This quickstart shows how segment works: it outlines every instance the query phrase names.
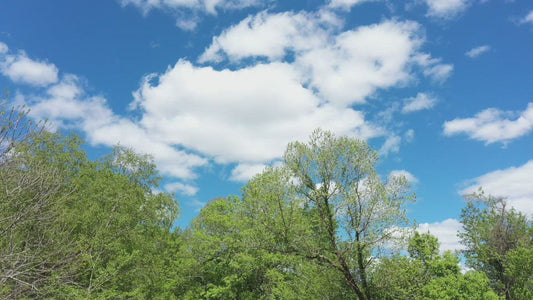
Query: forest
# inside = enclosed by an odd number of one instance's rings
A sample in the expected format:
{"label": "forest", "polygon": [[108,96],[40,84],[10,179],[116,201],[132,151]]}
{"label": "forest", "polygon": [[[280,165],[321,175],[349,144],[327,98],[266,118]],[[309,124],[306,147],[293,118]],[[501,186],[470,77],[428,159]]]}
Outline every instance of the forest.
{"label": "forest", "polygon": [[456,253],[439,251],[439,241],[429,233],[415,231],[417,221],[408,217],[407,208],[417,199],[405,177],[399,176],[382,177],[375,169],[379,155],[362,140],[336,135],[328,131],[316,130],[307,141],[294,141],[287,146],[282,165],[266,168],[243,187],[241,195],[224,195],[209,202],[187,228],[175,227],[181,209],[175,195],[162,192],[159,186],[161,178],[151,157],[118,145],[107,155],[92,161],[83,149],[84,141],[74,133],[49,132],[46,123],[34,123],[27,116],[28,111],[20,107],[12,107],[6,98],[0,102],[0,299],[372,299],[533,299],[533,230],[530,219],[506,204],[505,200],[480,192],[467,197],[460,219],[464,229],[458,233],[465,250]]}

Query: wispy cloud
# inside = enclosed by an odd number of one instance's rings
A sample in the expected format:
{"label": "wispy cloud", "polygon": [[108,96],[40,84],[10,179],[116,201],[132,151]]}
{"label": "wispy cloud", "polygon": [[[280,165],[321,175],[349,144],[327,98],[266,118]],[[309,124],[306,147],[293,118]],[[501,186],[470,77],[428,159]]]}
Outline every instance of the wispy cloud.
{"label": "wispy cloud", "polygon": [[471,58],[475,58],[486,52],[490,51],[491,47],[487,45],[481,45],[483,46],[476,47],[471,49],[465,53],[465,55]]}
{"label": "wispy cloud", "polygon": [[147,14],[152,10],[156,9],[176,16],[176,26],[186,31],[194,30],[201,19],[200,15],[217,15],[220,11],[237,10],[257,6],[262,6],[271,1],[259,0],[120,0],[121,6],[126,6],[131,5],[138,8],[143,14]]}
{"label": "wispy cloud", "polygon": [[523,17],[520,21],[521,24],[533,24],[533,10],[531,10],[527,15]]}
{"label": "wispy cloud", "polygon": [[165,190],[171,193],[178,193],[189,196],[193,196],[196,195],[199,190],[197,187],[179,182],[172,182],[174,183],[169,183],[164,185]]}
{"label": "wispy cloud", "polygon": [[416,97],[412,97],[407,99],[405,99],[404,104],[402,108],[402,113],[409,113],[427,109],[434,107],[437,101],[437,99],[425,93],[418,93]]}

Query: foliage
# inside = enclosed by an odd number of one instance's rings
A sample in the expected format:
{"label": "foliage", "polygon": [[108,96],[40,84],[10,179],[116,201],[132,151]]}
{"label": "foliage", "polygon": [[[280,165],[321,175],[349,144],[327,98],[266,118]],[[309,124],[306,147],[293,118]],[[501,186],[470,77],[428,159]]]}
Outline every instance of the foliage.
{"label": "foliage", "polygon": [[[161,179],[150,155],[138,155],[125,147],[115,147],[111,153],[98,160],[90,160],[82,149],[83,141],[78,136],[47,132],[26,118],[27,111],[22,108],[8,108],[5,100],[0,102],[0,298],[5,299],[375,299],[500,299],[494,290],[508,299],[532,299],[533,231],[530,221],[498,199],[480,196],[463,210],[462,219],[464,230],[461,235],[467,263],[475,270],[462,274],[457,254],[449,252],[439,253],[438,239],[428,233],[409,233],[412,222],[406,216],[406,206],[414,197],[405,178],[391,176],[384,180],[376,173],[377,154],[365,142],[316,130],[308,143],[289,143],[282,166],[267,169],[252,179],[243,189],[243,195],[215,199],[208,203],[186,229],[173,228],[179,213],[179,205],[172,195],[157,191]],[[401,250],[405,238],[409,238],[407,252]]]}
{"label": "foliage", "polygon": [[[464,254],[468,265],[475,270],[485,273],[490,280],[492,286],[499,294],[507,299],[529,299],[520,295],[528,295],[532,294],[532,288],[526,284],[531,281],[528,275],[523,274],[521,270],[516,268],[516,263],[520,261],[526,267],[531,265],[531,258],[522,256],[533,248],[533,233],[531,222],[522,214],[513,209],[509,209],[504,199],[485,195],[481,192],[470,196],[470,201],[462,211],[461,220],[464,230],[460,234],[461,241],[465,246]],[[531,273],[531,268],[525,272]]]}
{"label": "foliage", "polygon": [[484,273],[470,271],[463,275],[460,271],[459,257],[448,250],[442,254],[438,254],[439,244],[437,238],[428,233],[421,234],[416,231],[409,241],[409,256],[395,256],[383,259],[374,270],[372,279],[374,286],[375,298],[380,299],[478,299],[498,299],[498,297],[490,287],[488,279]]}
{"label": "foliage", "polygon": [[[112,154],[99,161],[90,161],[81,147],[82,140],[75,136],[66,136],[33,129],[32,125],[24,126],[25,111],[14,121],[2,119],[6,129],[1,132],[12,144],[3,148],[0,175],[0,297],[12,299],[29,298],[94,299],[171,298],[172,288],[168,283],[177,276],[175,269],[171,269],[174,251],[179,247],[181,237],[171,230],[178,213],[178,205],[171,195],[153,192],[159,180],[155,166],[149,156],[140,156],[125,148],[117,147]],[[12,113],[5,114],[5,109],[2,118],[12,118]]]}
{"label": "foliage", "polygon": [[385,183],[374,170],[378,155],[365,142],[347,137],[336,137],[328,132],[318,130],[313,133],[308,144],[298,142],[290,143],[284,156],[284,166],[267,170],[250,181],[244,189],[244,199],[257,226],[263,231],[268,233],[267,238],[274,242],[275,247],[271,250],[280,253],[293,253],[318,263],[327,265],[343,276],[348,287],[352,289],[359,299],[370,299],[370,290],[367,271],[373,261],[388,252],[387,245],[393,242],[397,236],[403,233],[401,228],[409,225],[410,221],[405,214],[405,204],[415,196],[408,194],[408,181],[403,177],[390,177]]}

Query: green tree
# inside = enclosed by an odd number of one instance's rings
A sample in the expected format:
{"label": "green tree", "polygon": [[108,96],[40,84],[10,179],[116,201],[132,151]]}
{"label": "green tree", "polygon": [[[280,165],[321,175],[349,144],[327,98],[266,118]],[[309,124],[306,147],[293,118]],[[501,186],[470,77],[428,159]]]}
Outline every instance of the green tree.
{"label": "green tree", "polygon": [[74,135],[69,136],[37,130],[32,123],[24,125],[25,112],[17,115],[2,108],[2,144],[0,159],[0,298],[15,299],[36,299],[43,298],[66,299],[171,299],[177,297],[179,252],[183,244],[181,233],[172,228],[179,211],[178,203],[171,195],[154,192],[160,179],[150,156],[139,155],[126,148],[118,147],[111,154],[99,161],[91,161],[81,148],[82,140]]}
{"label": "green tree", "polygon": [[437,238],[428,233],[421,234],[416,231],[410,239],[408,248],[409,256],[402,256],[398,255],[381,260],[374,269],[372,273],[372,281],[376,299],[457,299],[499,299],[489,285],[489,281],[484,273],[473,271],[468,272],[464,275],[460,272],[459,257],[448,250],[441,255],[438,251],[439,245]]}
{"label": "green tree", "polygon": [[[522,276],[520,271],[514,267],[509,270],[509,266],[516,266],[516,262],[525,259],[524,266],[528,265],[527,260],[523,254],[533,247],[533,232],[530,221],[522,214],[513,209],[509,209],[505,199],[485,195],[482,192],[469,196],[467,206],[462,210],[461,219],[463,230],[459,235],[465,248],[464,252],[468,266],[478,271],[486,273],[491,282],[491,286],[502,296],[506,299],[528,299],[518,295],[528,280]],[[531,287],[526,287],[531,293]]]}
{"label": "green tree", "polygon": [[6,98],[0,100],[0,298],[14,299],[36,297],[40,289],[48,285],[53,280],[68,280],[68,273],[64,272],[76,256],[76,252],[71,250],[72,245],[65,230],[56,221],[60,213],[61,203],[72,190],[66,183],[62,171],[35,157],[34,150],[40,147],[40,138],[43,132],[43,124],[36,124],[27,118],[27,110],[23,107],[10,107]]}
{"label": "green tree", "polygon": [[281,253],[295,253],[311,261],[326,265],[342,275],[347,285],[361,299],[371,299],[368,270],[374,261],[389,252],[391,243],[404,232],[403,228],[411,224],[405,213],[405,205],[415,197],[410,194],[408,181],[403,177],[389,177],[386,181],[382,180],[374,169],[379,156],[363,141],[346,137],[336,137],[330,132],[318,130],[312,134],[309,143],[294,142],[289,145],[284,155],[284,166],[268,169],[251,180],[244,189],[244,199],[256,225],[261,230],[270,234],[270,238],[277,242],[272,250]]}

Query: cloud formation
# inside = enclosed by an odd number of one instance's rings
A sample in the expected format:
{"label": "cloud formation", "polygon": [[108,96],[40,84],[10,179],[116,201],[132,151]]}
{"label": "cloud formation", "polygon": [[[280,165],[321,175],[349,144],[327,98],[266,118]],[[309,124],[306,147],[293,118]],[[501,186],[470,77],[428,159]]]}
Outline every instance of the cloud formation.
{"label": "cloud formation", "polygon": [[212,158],[219,163],[243,162],[248,163],[264,163],[280,157],[288,142],[298,139],[305,139],[315,127],[320,127],[344,134],[366,138],[376,136],[377,130],[365,121],[363,114],[350,108],[341,108],[321,102],[319,98],[300,84],[296,70],[291,65],[284,63],[261,64],[233,71],[228,69],[216,70],[211,67],[198,67],[187,61],[181,59],[176,65],[157,77],[155,85],[148,77],[136,94],[136,102],[143,115],[140,123],[161,140],[167,143],[180,145]]}
{"label": "cloud formation", "polygon": [[521,166],[515,167],[510,167],[506,169],[493,171],[473,179],[468,187],[459,192],[463,195],[474,193],[481,187],[487,193],[497,197],[504,197],[511,206],[530,217],[533,217],[533,186],[532,182],[533,174],[533,159]]}
{"label": "cloud formation", "polygon": [[[445,81],[450,75],[453,69],[452,65],[442,64],[438,58],[432,58],[429,54],[418,52],[424,41],[418,23],[388,20],[375,24],[344,31],[339,31],[341,20],[330,12],[322,10],[316,13],[301,12],[271,14],[266,11],[247,18],[213,38],[213,42],[199,58],[200,63],[219,63],[226,60],[235,64],[244,59],[267,58],[270,62],[287,61],[299,74],[300,83],[316,90],[321,98],[335,105],[348,106],[357,103],[364,103],[366,99],[378,90],[405,84],[412,78],[411,70],[412,66],[420,66],[425,76],[439,82]],[[266,37],[258,40],[257,36]]]}
{"label": "cloud formation", "polygon": [[126,6],[131,5],[137,7],[144,14],[148,14],[151,10],[158,9],[176,16],[176,25],[184,30],[194,30],[196,27],[200,19],[199,15],[205,14],[216,15],[220,11],[235,10],[244,9],[244,8],[264,5],[272,1],[264,0],[120,0],[121,6]]}
{"label": "cloud formation", "polygon": [[10,78],[13,82],[26,84],[36,86],[45,86],[58,82],[58,70],[55,65],[44,61],[40,61],[29,58],[25,52],[21,51],[15,54],[8,54],[9,50],[8,46],[5,44],[0,42],[0,73]]}
{"label": "cloud formation", "polygon": [[74,129],[82,130],[86,135],[89,142],[93,145],[103,145],[112,147],[118,144],[132,148],[139,152],[153,155],[158,167],[162,174],[173,177],[185,179],[195,178],[196,174],[193,170],[208,163],[206,159],[177,148],[158,140],[143,127],[131,120],[115,115],[107,105],[107,101],[104,97],[86,95],[82,82],[75,75],[65,74],[60,81],[47,87],[43,95],[27,95],[19,94],[15,95],[15,103],[20,104],[25,104],[31,109],[29,115],[33,118],[42,120],[47,119],[51,130],[59,128]]}
{"label": "cloud formation", "polygon": [[533,103],[529,103],[527,107],[524,111],[518,113],[514,112],[507,112],[492,108],[481,111],[471,118],[458,118],[450,121],[446,121],[443,126],[445,135],[449,136],[466,133],[472,139],[482,141],[488,144],[496,142],[506,143],[514,139],[518,138],[527,134],[533,130]]}
{"label": "cloud formation", "polygon": [[328,7],[333,8],[339,8],[347,10],[354,6],[365,2],[381,1],[383,0],[330,0],[328,4]]}
{"label": "cloud formation", "polygon": [[179,182],[172,182],[174,183],[169,183],[164,185],[165,190],[171,193],[178,193],[189,196],[194,196],[199,190],[197,187]]}
{"label": "cloud formation", "polygon": [[525,17],[520,20],[520,23],[523,24],[533,24],[533,10],[531,10]]}
{"label": "cloud formation", "polygon": [[454,219],[447,219],[441,222],[429,223],[423,223],[418,226],[417,230],[422,233],[430,232],[431,234],[436,236],[441,244],[440,248],[441,252],[449,250],[453,251],[457,250],[461,250],[465,247],[459,243],[459,239],[457,235],[458,231],[462,229],[462,224],[458,220]]}
{"label": "cloud formation", "polygon": [[483,46],[476,47],[471,49],[465,53],[465,55],[471,58],[475,58],[486,52],[490,51],[491,47],[487,45],[481,45]]}
{"label": "cloud formation", "polygon": [[402,113],[409,113],[418,111],[433,108],[437,101],[437,99],[425,93],[418,93],[416,97],[412,97],[405,100],[402,109]]}
{"label": "cloud formation", "polygon": [[446,19],[452,18],[456,16],[460,13],[464,11],[474,0],[424,0],[428,7],[428,16]]}
{"label": "cloud formation", "polygon": [[[230,174],[230,180],[245,181],[281,156],[288,142],[306,139],[312,131],[318,127],[343,135],[365,139],[381,136],[387,137],[381,153],[398,152],[402,137],[366,120],[364,111],[353,108],[357,104],[363,104],[380,90],[404,86],[421,74],[441,80],[449,74],[450,65],[442,64],[440,59],[420,51],[425,39],[418,23],[408,21],[384,20],[380,23],[343,30],[343,20],[334,12],[326,8],[315,12],[260,13],[250,16],[216,36],[196,62],[182,59],[162,72],[146,76],[136,91],[130,107],[139,118],[134,119],[114,114],[103,97],[86,95],[82,82],[74,75],[65,74],[59,79],[57,68],[53,65],[56,78],[43,87],[44,93],[33,95],[17,95],[18,101],[29,105],[33,118],[48,119],[57,127],[79,129],[86,133],[87,139],[92,145],[112,146],[118,143],[143,153],[152,153],[160,171],[171,178],[183,180],[193,179],[197,176],[196,169],[212,162],[220,164],[237,164]],[[144,6],[149,9],[171,6],[207,5],[207,1],[150,1],[130,0],[123,3]],[[167,187],[178,192],[192,194],[193,190],[184,183],[176,182]],[[221,7],[230,2],[214,1],[212,8]],[[4,53],[8,51],[7,46],[0,48]],[[256,1],[242,1],[251,5]]]}

